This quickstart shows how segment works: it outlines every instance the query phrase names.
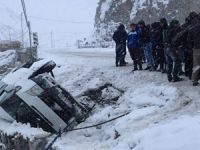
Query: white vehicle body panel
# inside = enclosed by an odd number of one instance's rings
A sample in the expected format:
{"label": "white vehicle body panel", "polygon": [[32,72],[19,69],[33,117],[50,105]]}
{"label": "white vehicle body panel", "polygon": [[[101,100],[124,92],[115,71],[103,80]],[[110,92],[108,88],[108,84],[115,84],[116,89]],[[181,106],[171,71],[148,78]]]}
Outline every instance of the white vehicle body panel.
{"label": "white vehicle body panel", "polygon": [[17,95],[18,96],[27,104],[31,107],[33,108],[33,107],[37,109],[40,113],[48,119],[53,125],[52,127],[57,131],[61,130],[59,129],[63,129],[68,125],[61,119],[60,118],[60,117],[55,114],[56,113],[51,110],[53,109],[51,109],[42,101],[37,97],[28,95],[29,94],[23,93],[16,93]]}

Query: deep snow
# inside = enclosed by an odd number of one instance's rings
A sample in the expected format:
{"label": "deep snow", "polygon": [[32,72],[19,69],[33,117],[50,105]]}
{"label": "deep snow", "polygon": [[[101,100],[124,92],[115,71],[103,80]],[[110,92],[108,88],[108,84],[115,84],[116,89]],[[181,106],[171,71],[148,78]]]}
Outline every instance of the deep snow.
{"label": "deep snow", "polygon": [[[199,150],[200,146],[198,143],[199,123],[199,102],[200,92],[199,87],[195,88],[191,86],[191,82],[186,79],[183,83],[168,83],[164,74],[146,71],[131,73],[132,68],[131,66],[120,68],[114,67],[114,49],[72,49],[52,50],[41,50],[39,54],[45,58],[50,58],[55,60],[59,66],[55,71],[58,81],[78,99],[80,95],[89,89],[96,88],[106,83],[112,83],[112,84],[125,92],[116,105],[102,107],[98,106],[94,109],[90,117],[83,123],[78,126],[81,127],[104,121],[126,112],[130,112],[130,114],[118,120],[100,127],[86,130],[72,132],[65,135],[54,144],[58,149],[69,150],[67,149],[80,150],[106,150],[115,149],[122,150],[127,150],[131,149],[138,150],[186,150],[190,149]],[[121,136],[117,139],[114,139],[115,134],[115,130],[117,130]],[[127,60],[131,63],[130,59]]]}
{"label": "deep snow", "polygon": [[[83,49],[69,48],[67,49],[40,49],[39,54],[40,57],[56,61],[57,65],[55,71],[56,80],[70,92],[75,98],[79,100],[82,94],[89,89],[97,88],[107,83],[111,83],[116,87],[125,92],[115,105],[96,106],[87,120],[77,127],[82,127],[98,123],[120,115],[126,112],[131,112],[126,116],[97,128],[93,128],[85,130],[71,132],[63,135],[54,145],[60,150],[117,150],[189,150],[199,150],[200,146],[198,139],[200,134],[200,118],[199,114],[200,108],[199,102],[200,92],[199,87],[192,87],[190,81],[186,80],[181,83],[168,83],[165,75],[157,72],[139,71],[132,73],[132,65],[126,67],[118,68],[114,67],[114,49]],[[34,129],[29,127],[29,125],[23,125],[15,123],[11,124],[1,121],[0,125],[0,129],[12,134],[16,131],[24,133],[24,136],[32,138],[37,135],[46,134],[40,129]],[[115,140],[115,129],[121,135]],[[129,63],[131,63],[130,58],[128,58]]]}

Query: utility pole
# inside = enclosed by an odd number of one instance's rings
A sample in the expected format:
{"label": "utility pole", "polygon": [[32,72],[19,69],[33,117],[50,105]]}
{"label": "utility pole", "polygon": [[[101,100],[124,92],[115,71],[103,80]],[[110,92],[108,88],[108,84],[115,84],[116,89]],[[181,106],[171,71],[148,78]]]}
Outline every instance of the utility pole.
{"label": "utility pole", "polygon": [[30,21],[28,21],[27,12],[26,13],[26,8],[24,0],[21,0],[21,2],[23,10],[24,15],[26,22],[29,32],[29,36],[30,48],[32,48],[32,42],[31,29]]}
{"label": "utility pole", "polygon": [[21,38],[22,42],[21,40],[22,44],[22,48],[24,48],[24,36],[23,23],[23,13],[21,13],[21,36],[22,40]]}

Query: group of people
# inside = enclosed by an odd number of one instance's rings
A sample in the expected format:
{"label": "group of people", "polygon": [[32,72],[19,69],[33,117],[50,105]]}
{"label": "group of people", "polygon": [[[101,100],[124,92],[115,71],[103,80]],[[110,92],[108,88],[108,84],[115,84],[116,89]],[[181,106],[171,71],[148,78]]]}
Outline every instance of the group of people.
{"label": "group of people", "polygon": [[184,75],[188,77],[193,80],[193,86],[198,86],[200,77],[200,14],[195,12],[191,12],[187,18],[185,19],[185,23],[181,25],[178,20],[172,20],[169,25],[167,19],[163,18],[158,22],[155,22],[150,25],[146,25],[144,21],[142,20],[137,23],[130,23],[130,31],[131,32],[127,33],[124,25],[120,24],[118,28],[114,33],[113,38],[116,44],[116,66],[126,66],[127,62],[125,61],[126,53],[126,47],[128,47],[129,52],[132,59],[134,67],[134,71],[139,70],[143,70],[143,62],[147,64],[147,66],[144,70],[155,71],[159,71],[163,73],[167,73],[167,77],[169,82],[179,82],[184,80],[179,76]]}

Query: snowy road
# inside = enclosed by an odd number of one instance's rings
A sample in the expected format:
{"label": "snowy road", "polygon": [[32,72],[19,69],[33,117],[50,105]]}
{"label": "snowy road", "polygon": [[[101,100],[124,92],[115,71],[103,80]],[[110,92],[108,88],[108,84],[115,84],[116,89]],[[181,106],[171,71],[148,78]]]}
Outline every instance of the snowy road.
{"label": "snowy road", "polygon": [[60,52],[58,55],[57,52],[53,52],[50,54],[57,55],[65,57],[70,57],[74,56],[88,58],[88,57],[93,59],[98,58],[102,58],[106,59],[111,58],[113,59],[114,58],[114,54],[113,52],[111,53],[106,53],[108,54],[103,53],[91,52],[84,52],[84,49],[81,53],[80,51],[78,52],[69,51],[65,52]]}

